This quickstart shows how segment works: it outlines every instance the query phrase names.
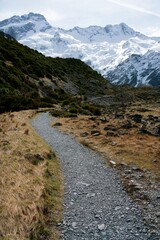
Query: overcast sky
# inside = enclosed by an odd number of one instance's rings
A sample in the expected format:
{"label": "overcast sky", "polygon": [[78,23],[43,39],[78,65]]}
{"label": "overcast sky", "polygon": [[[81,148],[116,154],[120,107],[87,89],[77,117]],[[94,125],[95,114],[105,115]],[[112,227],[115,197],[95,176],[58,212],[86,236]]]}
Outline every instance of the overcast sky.
{"label": "overcast sky", "polygon": [[14,15],[20,15],[25,14],[31,12],[39,13],[43,14],[51,25],[54,26],[69,29],[75,26],[86,27],[90,25],[96,25],[105,26],[108,24],[115,24],[119,23],[124,22],[131,27],[146,34],[151,34],[154,32],[159,32],[160,37],[160,0],[94,0],[0,0],[0,20],[8,18]]}

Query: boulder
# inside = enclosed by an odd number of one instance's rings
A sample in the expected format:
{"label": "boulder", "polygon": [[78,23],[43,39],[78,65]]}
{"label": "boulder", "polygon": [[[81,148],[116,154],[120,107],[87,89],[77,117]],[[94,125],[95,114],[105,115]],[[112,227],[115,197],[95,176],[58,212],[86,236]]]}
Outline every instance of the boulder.
{"label": "boulder", "polygon": [[145,126],[141,126],[139,129],[139,133],[142,134],[147,134],[151,135],[150,131],[147,130]]}
{"label": "boulder", "polygon": [[121,128],[125,129],[129,129],[133,127],[130,121],[128,121],[124,123],[121,125]]}
{"label": "boulder", "polygon": [[160,125],[156,127],[152,130],[152,135],[160,137]]}
{"label": "boulder", "polygon": [[142,117],[142,115],[140,114],[133,114],[135,115],[131,115],[132,120],[137,123],[141,123]]}

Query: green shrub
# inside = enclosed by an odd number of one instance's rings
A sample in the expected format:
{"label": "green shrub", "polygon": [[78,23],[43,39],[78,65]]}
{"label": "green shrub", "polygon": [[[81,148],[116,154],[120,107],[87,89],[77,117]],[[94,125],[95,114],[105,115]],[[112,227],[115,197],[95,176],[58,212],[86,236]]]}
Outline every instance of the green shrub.
{"label": "green shrub", "polygon": [[92,113],[95,115],[99,115],[97,116],[101,115],[101,111],[99,107],[94,106],[90,106],[89,109],[91,112]]}
{"label": "green shrub", "polygon": [[70,101],[68,100],[64,100],[62,104],[62,106],[64,106],[69,105]]}
{"label": "green shrub", "polygon": [[90,109],[90,105],[88,103],[85,103],[81,104],[81,107],[86,110],[89,110]]}
{"label": "green shrub", "polygon": [[78,112],[78,111],[75,107],[71,107],[69,110],[70,113],[74,113],[77,114]]}

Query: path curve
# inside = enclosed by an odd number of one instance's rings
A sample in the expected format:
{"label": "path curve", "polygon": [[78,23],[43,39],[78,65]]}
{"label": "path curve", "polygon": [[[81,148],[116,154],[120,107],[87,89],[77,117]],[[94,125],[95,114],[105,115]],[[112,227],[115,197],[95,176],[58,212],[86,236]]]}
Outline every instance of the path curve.
{"label": "path curve", "polygon": [[51,127],[50,122],[54,119],[47,113],[41,113],[32,121],[32,125],[43,139],[49,144],[60,159],[64,176],[65,187],[64,208],[64,219],[61,225],[63,240],[142,240],[152,239],[149,236],[149,232],[142,219],[139,207],[129,199],[127,194],[123,189],[120,179],[116,171],[105,164],[103,158],[97,153],[85,147],[76,141],[74,137],[61,132],[55,128]]}

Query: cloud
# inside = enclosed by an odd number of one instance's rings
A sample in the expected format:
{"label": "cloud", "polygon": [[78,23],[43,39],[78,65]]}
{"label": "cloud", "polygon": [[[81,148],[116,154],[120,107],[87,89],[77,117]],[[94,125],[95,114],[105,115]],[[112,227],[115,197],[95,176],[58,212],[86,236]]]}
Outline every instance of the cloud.
{"label": "cloud", "polygon": [[143,13],[158,17],[160,17],[160,13],[153,11],[148,10],[144,8],[139,7],[135,5],[129,3],[125,3],[121,1],[117,0],[107,0],[107,1],[123,7],[129,8],[129,9],[137,11]]}

